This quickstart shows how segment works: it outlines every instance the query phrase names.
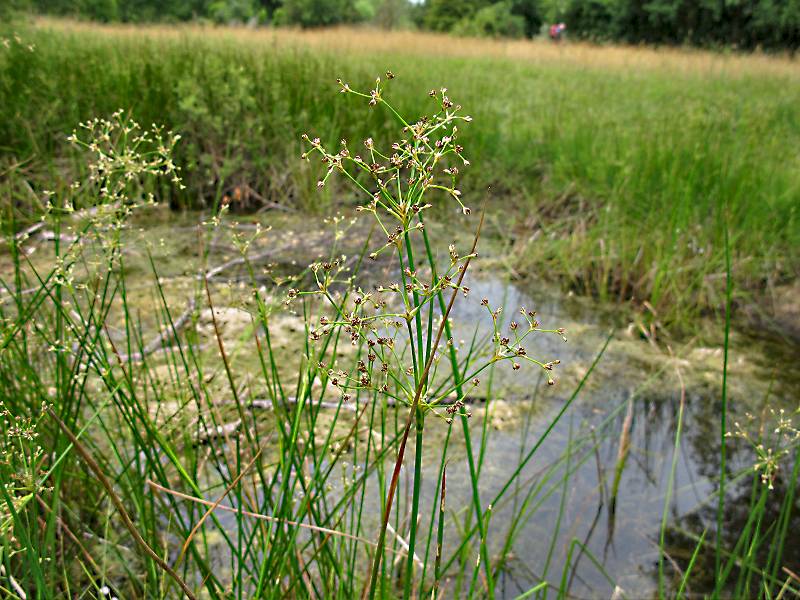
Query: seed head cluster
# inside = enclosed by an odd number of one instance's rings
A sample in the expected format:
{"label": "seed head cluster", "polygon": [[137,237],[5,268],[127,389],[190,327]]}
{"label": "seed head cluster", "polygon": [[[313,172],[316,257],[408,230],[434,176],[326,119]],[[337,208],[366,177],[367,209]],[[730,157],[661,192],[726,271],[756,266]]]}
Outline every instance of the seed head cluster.
{"label": "seed head cluster", "polygon": [[[111,119],[95,118],[80,124],[67,139],[76,147],[89,152],[87,182],[74,182],[71,189],[85,192],[79,196],[90,198],[93,204],[113,206],[120,210],[130,211],[133,207],[142,203],[155,204],[153,192],[145,192],[142,198],[139,194],[145,190],[145,179],[152,177],[167,177],[176,187],[183,189],[179,168],[173,161],[173,150],[181,136],[154,124],[145,129],[121,109],[111,115]],[[68,213],[76,209],[73,197],[60,208]],[[87,194],[82,188],[88,184],[97,193]]]}
{"label": "seed head cluster", "polygon": [[800,425],[796,424],[796,419],[800,418],[800,407],[792,413],[782,409],[771,408],[759,419],[751,413],[745,413],[746,422],[742,423],[735,421],[733,430],[726,433],[726,437],[741,439],[751,446],[755,455],[753,470],[760,475],[761,480],[770,490],[774,489],[774,483],[779,473],[782,461],[790,457],[800,442]]}
{"label": "seed head cluster", "polygon": [[[318,156],[326,172],[316,185],[322,189],[334,174],[342,175],[365,200],[356,210],[373,216],[383,238],[367,255],[370,259],[393,258],[398,266],[395,280],[371,285],[370,291],[353,286],[345,255],[310,264],[315,286],[308,290],[290,289],[286,297],[287,305],[310,295],[324,298],[333,312],[320,315],[309,329],[310,344],[327,344],[333,335],[343,334],[353,346],[366,347],[367,361],[360,360],[349,371],[319,363],[320,373],[340,392],[343,400],[349,401],[360,391],[370,391],[388,396],[392,401],[412,404],[416,394],[423,389],[420,405],[430,409],[445,406],[441,416],[449,422],[456,413],[469,417],[462,396],[452,400],[453,387],[445,382],[435,386],[430,383],[426,363],[432,361],[431,373],[436,374],[444,349],[459,351],[442,319],[445,293],[469,296],[469,288],[462,283],[464,270],[477,253],[459,251],[454,243],[447,246],[448,263],[438,273],[422,215],[441,197],[455,203],[464,218],[471,213],[456,185],[462,169],[470,165],[459,142],[459,125],[472,119],[461,115],[462,107],[453,101],[444,87],[429,93],[436,109],[431,114],[407,121],[387,100],[381,78],[376,78],[374,88],[361,92],[342,80],[337,80],[341,93],[364,99],[370,108],[382,106],[400,123],[400,138],[383,148],[373,137],[367,137],[355,147],[343,139],[333,151],[317,137],[302,134],[309,149],[301,155],[306,161]],[[530,357],[524,345],[535,331],[564,335],[563,329],[542,329],[533,312],[521,310],[528,327],[523,329],[512,323],[509,335],[499,333],[501,308],[491,309],[487,298],[480,303],[488,309],[495,329],[494,349],[475,370],[477,375],[493,362],[510,361],[515,372],[528,362],[546,371],[549,385],[556,383],[551,374],[560,361],[542,362]],[[443,348],[432,345],[433,333],[441,327],[448,331]],[[430,264],[414,261],[414,248],[424,247]],[[462,379],[474,389],[480,385],[480,377],[470,375]],[[386,80],[393,80],[394,74],[387,71]]]}

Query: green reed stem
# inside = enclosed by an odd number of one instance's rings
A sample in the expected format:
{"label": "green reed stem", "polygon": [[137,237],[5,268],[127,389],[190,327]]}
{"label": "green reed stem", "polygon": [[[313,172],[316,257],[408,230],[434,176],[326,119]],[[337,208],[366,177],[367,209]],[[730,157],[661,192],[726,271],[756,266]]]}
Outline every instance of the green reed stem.
{"label": "green reed stem", "polygon": [[[464,435],[466,455],[469,468],[473,505],[475,512],[481,539],[485,539],[486,535],[483,529],[483,520],[481,503],[479,495],[477,471],[474,457],[466,412],[463,406],[458,410]],[[453,338],[449,322],[444,318],[444,324],[448,349],[457,401],[463,401],[464,395],[462,385],[464,380],[461,376]],[[481,561],[486,574],[489,598],[494,598],[494,588],[491,568],[485,544],[481,544]],[[427,258],[432,272],[433,282],[437,281],[435,261],[426,229],[422,229]],[[441,310],[444,314],[444,300],[440,291],[437,296]],[[482,212],[482,220],[486,208]],[[473,247],[471,254],[475,252]]]}
{"label": "green reed stem", "polygon": [[[720,468],[719,491],[716,525],[715,573],[719,574],[721,565],[721,551],[725,501],[727,426],[727,379],[731,313],[732,306],[732,278],[730,248],[727,222],[725,228],[726,299],[725,312],[725,323],[724,346],[720,422]],[[715,588],[716,593],[720,593],[719,582]]]}
{"label": "green reed stem", "polygon": [[477,246],[486,213],[482,211],[480,220],[475,235],[469,257],[464,263],[447,307],[442,313],[442,323],[438,329],[436,338],[432,346],[432,352],[421,375],[403,432],[389,488],[383,516],[383,522],[380,530],[368,588],[369,599],[374,598],[379,569],[381,564],[386,532],[396,489],[398,484],[400,471],[404,456],[406,444],[410,429],[423,392],[425,382],[433,362],[436,349],[438,349],[444,329],[447,327],[448,319],[461,285]]}

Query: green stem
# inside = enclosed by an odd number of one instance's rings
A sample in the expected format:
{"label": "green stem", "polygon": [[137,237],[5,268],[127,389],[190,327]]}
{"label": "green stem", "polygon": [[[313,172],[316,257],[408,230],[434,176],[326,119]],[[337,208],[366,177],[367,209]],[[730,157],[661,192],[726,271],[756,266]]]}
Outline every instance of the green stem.
{"label": "green stem", "polygon": [[421,409],[417,407],[416,416],[416,435],[415,458],[415,467],[411,515],[407,567],[404,590],[404,600],[409,600],[411,593],[415,563],[414,565],[415,548],[417,533],[417,516],[419,512],[420,491],[421,487],[422,477],[421,469],[422,465],[423,441],[424,415]]}
{"label": "green stem", "polygon": [[[726,462],[727,405],[727,373],[729,344],[732,283],[729,236],[726,223],[725,228],[726,291],[725,326],[723,371],[720,422],[720,477],[717,516],[717,523],[715,557],[715,573],[719,575],[721,564],[721,553],[723,518],[725,498]],[[719,594],[719,579],[715,591]]]}
{"label": "green stem", "polygon": [[[478,487],[477,472],[472,448],[467,415],[463,406],[459,410],[465,441],[465,447],[470,475],[473,506],[476,514],[480,537],[485,540],[486,536],[483,526],[483,517]],[[457,355],[449,322],[445,319],[444,326],[447,339],[447,345],[457,397],[457,401],[462,401],[464,396]],[[481,547],[481,558],[486,576],[489,598],[494,598],[494,589],[491,566],[488,558],[485,542]],[[437,281],[435,261],[426,229],[423,229],[423,237],[425,245],[427,259],[431,268],[433,281]],[[444,314],[444,298],[440,291],[437,296],[441,310]]]}

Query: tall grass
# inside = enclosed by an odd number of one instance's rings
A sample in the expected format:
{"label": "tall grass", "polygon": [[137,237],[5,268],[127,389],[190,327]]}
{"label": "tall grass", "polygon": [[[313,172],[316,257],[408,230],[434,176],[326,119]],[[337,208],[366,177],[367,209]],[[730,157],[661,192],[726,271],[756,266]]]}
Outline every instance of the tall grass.
{"label": "tall grass", "polygon": [[631,49],[457,40],[444,36],[347,31],[300,33],[228,29],[103,27],[44,20],[24,30],[22,43],[12,43],[0,56],[0,118],[5,184],[15,201],[26,205],[54,176],[68,180],[82,169],[63,141],[75,122],[126,106],[144,122],[159,122],[185,135],[175,160],[182,166],[186,191],[163,190],[175,207],[208,206],[226,195],[242,210],[274,205],[309,210],[352,201],[341,186],[319,195],[313,170],[293,160],[301,150],[298,133],[313,126],[325,138],[386,136],[391,122],[385,114],[354,118],[347,103],[338,103],[318,84],[334,72],[362,85],[388,65],[405,81],[395,100],[401,112],[410,110],[416,96],[445,80],[474,111],[476,123],[463,137],[486,169],[464,175],[464,193],[473,194],[491,185],[504,207],[500,224],[485,233],[508,242],[515,272],[553,277],[578,291],[646,307],[654,321],[680,327],[702,311],[722,311],[725,302],[718,285],[724,274],[722,206],[728,206],[737,297],[734,302],[796,275],[800,242],[796,210],[800,189],[797,148],[800,131],[794,108],[800,100],[794,63],[787,59]]}
{"label": "tall grass", "polygon": [[[0,452],[0,590],[12,597],[304,597],[500,597],[524,524],[547,518],[541,509],[548,498],[560,498],[542,566],[520,597],[568,597],[581,561],[592,563],[610,592],[619,586],[587,543],[592,532],[561,547],[567,520],[567,497],[578,468],[597,459],[601,443],[618,433],[621,470],[628,455],[636,394],[610,408],[595,432],[569,422],[569,437],[548,462],[538,460],[601,362],[610,334],[578,382],[535,435],[524,427],[518,457],[503,466],[500,482],[487,493],[485,457],[493,435],[487,427],[494,371],[504,366],[532,380],[522,367],[536,368],[551,385],[557,360],[534,359],[536,335],[564,335],[562,329],[543,329],[534,311],[522,310],[513,326],[501,318],[502,307],[471,298],[464,279],[484,230],[484,213],[472,215],[457,184],[468,164],[471,124],[442,88],[433,90],[429,119],[415,106],[389,103],[381,80],[365,92],[342,81],[339,102],[377,127],[369,138],[335,146],[340,130],[321,119],[322,135],[306,137],[305,158],[323,158],[307,174],[314,188],[328,189],[339,175],[360,194],[360,213],[376,224],[370,231],[338,216],[330,220],[330,247],[325,257],[289,274],[266,271],[263,263],[288,234],[228,217],[236,198],[217,181],[213,191],[214,210],[203,213],[195,259],[182,277],[164,276],[164,266],[136,235],[136,215],[150,211],[157,195],[179,194],[192,164],[172,162],[182,142],[168,130],[141,128],[122,113],[86,121],[71,138],[83,163],[77,185],[51,185],[40,194],[42,238],[33,241],[25,207],[6,205],[2,221],[7,248],[0,278],[0,425],[4,434]],[[721,463],[718,481],[750,488],[743,527],[718,519],[715,536],[684,531],[667,514],[684,422],[682,397],[659,537],[658,596],[665,598],[697,584],[712,595],[777,597],[797,592],[795,576],[783,561],[795,509],[800,431],[782,412],[776,429],[728,431],[727,411],[721,420],[720,445],[733,433],[755,447],[758,472]],[[483,305],[491,334],[460,343],[448,318],[455,302]],[[472,245],[443,247],[425,224],[444,215],[450,237],[473,236]],[[687,566],[671,558],[668,537],[680,534],[695,540]],[[452,473],[458,466],[465,475],[465,505],[452,507]],[[479,391],[485,395],[484,423],[476,427],[468,400]],[[212,247],[224,242],[239,256],[214,265]],[[229,310],[237,304],[247,310],[240,330],[228,330]],[[713,512],[731,505],[721,488],[703,502]],[[607,519],[612,537],[620,475],[616,473]],[[735,266],[726,261],[726,305],[730,316]],[[386,152],[390,121],[405,139]],[[775,515],[768,500],[773,484],[784,489]],[[141,268],[148,269],[147,304],[141,303]],[[425,493],[424,478],[437,472],[432,494]],[[238,268],[233,286],[218,278]],[[373,259],[390,274],[370,268]],[[615,425],[627,407],[620,433]]]}
{"label": "tall grass", "polygon": [[[448,576],[467,577],[469,594],[495,594],[494,578],[504,568],[489,551],[490,510],[481,503],[465,397],[481,373],[502,362],[530,364],[550,374],[557,362],[537,362],[522,347],[542,333],[563,335],[563,330],[546,330],[526,311],[508,335],[500,335],[499,310],[482,303],[495,330],[490,340],[458,352],[448,316],[455,300],[469,292],[463,281],[479,240],[462,256],[450,245],[447,264],[438,263],[421,219],[435,191],[459,204],[455,163],[440,177],[449,155],[465,165],[455,126],[465,120],[442,90],[436,100],[440,108],[430,120],[406,121],[385,101],[380,83],[365,97],[396,115],[399,127],[414,128],[413,141],[399,145],[397,158],[382,154],[369,140],[367,162],[343,149],[331,155],[317,139],[308,140],[331,168],[319,187],[337,170],[367,192],[365,207],[388,238],[373,245],[368,237],[354,263],[343,258],[339,247],[351,226],[337,218],[330,256],[288,282],[297,286],[265,290],[248,250],[260,233],[246,234],[231,223],[249,286],[250,336],[228,338],[214,299],[225,292],[208,281],[219,269],[204,268],[196,277],[187,319],[174,313],[154,259],[148,255],[160,333],[148,343],[131,297],[126,237],[131,216],[154,202],[149,189],[165,178],[182,186],[170,154],[178,137],[157,127],[145,130],[121,113],[83,123],[70,139],[90,155],[88,180],[68,193],[49,195],[44,220],[52,229],[53,255],[42,262],[30,261],[12,211],[6,223],[11,272],[3,281],[1,369],[4,432],[10,441],[3,446],[3,565],[9,593],[49,598],[67,595],[171,597],[178,588],[188,597],[312,597],[424,595]],[[461,423],[474,503],[456,540],[444,519],[446,447],[433,458],[440,463],[442,499],[425,539],[421,492],[424,419],[450,437],[454,418]],[[355,276],[369,249],[371,258],[391,254],[402,281],[365,294]],[[301,315],[293,356],[283,355],[271,345],[281,302]],[[491,504],[500,502],[550,432],[550,427],[519,463]],[[430,547],[437,515],[435,580],[426,579],[417,551]],[[413,479],[403,484],[404,450],[413,425],[416,439]],[[474,569],[456,560],[464,552],[478,552],[483,563]],[[197,305],[208,306],[211,328],[201,335]],[[244,347],[256,360],[255,370],[236,368]],[[220,213],[206,223],[207,241],[223,227]],[[382,518],[372,519],[377,490]],[[424,264],[414,260],[414,250],[425,255]],[[275,417],[258,415],[268,407]],[[485,434],[477,453],[485,453]]]}

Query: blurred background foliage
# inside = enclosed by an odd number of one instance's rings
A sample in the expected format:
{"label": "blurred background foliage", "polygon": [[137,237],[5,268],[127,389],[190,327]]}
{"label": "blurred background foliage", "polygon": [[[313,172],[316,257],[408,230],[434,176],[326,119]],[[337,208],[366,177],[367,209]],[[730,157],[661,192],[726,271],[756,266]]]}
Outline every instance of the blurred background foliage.
{"label": "blurred background foliage", "polygon": [[46,14],[78,17],[108,22],[149,22],[208,21],[231,24],[297,26],[305,28],[345,24],[363,23],[389,29],[410,28],[449,32],[467,36],[520,38],[538,36],[552,22],[566,22],[568,34],[574,38],[632,43],[673,44],[795,51],[800,45],[800,0],[41,0],[6,0],[4,12],[30,10]]}

